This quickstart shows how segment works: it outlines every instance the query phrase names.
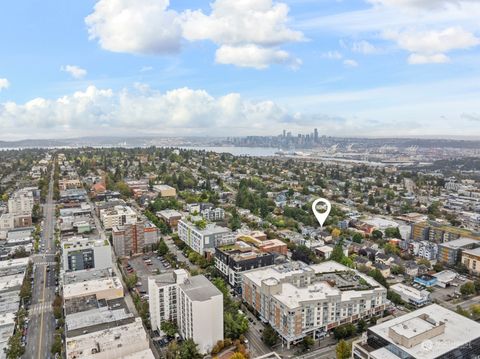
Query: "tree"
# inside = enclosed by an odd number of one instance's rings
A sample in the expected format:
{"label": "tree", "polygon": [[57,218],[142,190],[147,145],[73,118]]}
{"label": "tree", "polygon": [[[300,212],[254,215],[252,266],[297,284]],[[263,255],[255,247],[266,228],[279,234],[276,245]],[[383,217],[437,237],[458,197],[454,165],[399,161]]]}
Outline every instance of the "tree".
{"label": "tree", "polygon": [[402,239],[400,232],[398,227],[390,227],[385,229],[385,236],[388,238],[393,238]]}
{"label": "tree", "polygon": [[368,325],[364,319],[360,319],[357,323],[357,333],[362,333],[367,329]]}
{"label": "tree", "polygon": [[241,220],[236,208],[235,208],[232,213],[232,216],[229,223],[229,226],[232,231],[235,231],[241,228]]}
{"label": "tree", "polygon": [[302,349],[304,351],[306,351],[312,347],[315,343],[314,339],[312,337],[308,336],[305,336],[301,343]]}
{"label": "tree", "polygon": [[383,233],[379,230],[374,230],[371,235],[373,239],[378,240],[383,238]]}
{"label": "tree", "polygon": [[22,335],[20,331],[18,331],[12,336],[11,336],[8,342],[7,353],[7,359],[16,359],[21,357],[24,353],[24,347],[22,347],[21,342],[21,337]]}
{"label": "tree", "polygon": [[472,295],[476,292],[474,283],[472,282],[467,282],[460,287],[460,293],[464,296]]}
{"label": "tree", "polygon": [[178,330],[177,327],[174,322],[170,321],[163,321],[161,324],[161,331],[165,333],[167,336],[172,337],[176,334]]}
{"label": "tree", "polygon": [[404,303],[400,295],[397,293],[390,290],[388,290],[387,293],[387,299],[388,299],[392,302],[397,305],[400,305],[404,304]]}
{"label": "tree", "polygon": [[178,359],[198,359],[202,358],[202,356],[198,351],[197,344],[191,339],[187,339],[181,344],[179,348]]}
{"label": "tree", "polygon": [[433,267],[433,268],[436,272],[440,272],[444,270],[444,266],[441,262],[437,262]]}
{"label": "tree", "polygon": [[138,280],[136,273],[127,276],[125,281],[128,289],[130,290],[134,288]]}
{"label": "tree", "polygon": [[329,259],[340,263],[343,260],[344,256],[343,247],[340,243],[336,245],[335,246]]}
{"label": "tree", "polygon": [[276,332],[270,325],[266,325],[266,326],[262,333],[262,340],[267,346],[271,347],[277,343],[278,336]]}
{"label": "tree", "polygon": [[357,233],[354,233],[352,237],[352,241],[356,243],[362,243],[363,239],[363,237],[360,233],[356,232]]}
{"label": "tree", "polygon": [[339,341],[336,347],[336,358],[339,359],[347,359],[351,357],[351,344],[343,339]]}
{"label": "tree", "polygon": [[247,359],[242,353],[238,352],[234,353],[231,357],[230,355],[230,359]]}
{"label": "tree", "polygon": [[384,250],[386,254],[392,254],[397,255],[400,253],[400,249],[395,245],[391,243],[386,243],[384,247]]}
{"label": "tree", "polygon": [[160,256],[163,256],[167,254],[169,251],[169,249],[167,245],[163,239],[161,239],[158,243],[158,248],[157,248],[159,257]]}
{"label": "tree", "polygon": [[386,288],[388,288],[388,284],[386,280],[383,276],[380,270],[379,270],[375,268],[375,269],[369,271],[367,274],[368,275],[374,279],[379,283]]}
{"label": "tree", "polygon": [[334,337],[337,339],[342,339],[347,338],[351,336],[356,333],[356,328],[352,323],[348,323],[348,324],[341,325],[335,328],[334,331]]}

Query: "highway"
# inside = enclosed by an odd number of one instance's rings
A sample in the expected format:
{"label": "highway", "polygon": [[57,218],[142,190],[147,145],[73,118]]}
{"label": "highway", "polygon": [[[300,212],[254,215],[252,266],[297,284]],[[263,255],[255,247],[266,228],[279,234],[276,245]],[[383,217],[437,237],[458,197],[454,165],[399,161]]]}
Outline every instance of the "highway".
{"label": "highway", "polygon": [[[32,288],[32,301],[29,310],[29,321],[27,339],[27,343],[23,357],[26,359],[47,359],[51,357],[50,353],[53,340],[53,335],[55,331],[55,320],[53,314],[52,303],[55,297],[55,264],[54,260],[55,254],[54,234],[55,220],[55,206],[53,202],[53,171],[52,171],[46,203],[43,206],[44,221],[41,239],[40,253],[32,256],[31,258],[34,264],[34,280]],[[50,263],[51,270],[47,272],[47,267]]]}

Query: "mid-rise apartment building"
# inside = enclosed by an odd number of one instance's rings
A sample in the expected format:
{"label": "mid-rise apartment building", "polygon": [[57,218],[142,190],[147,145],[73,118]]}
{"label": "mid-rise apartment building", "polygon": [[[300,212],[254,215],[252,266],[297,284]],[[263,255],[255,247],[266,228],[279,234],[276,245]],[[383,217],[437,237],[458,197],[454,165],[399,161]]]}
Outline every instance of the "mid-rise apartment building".
{"label": "mid-rise apartment building", "polygon": [[460,262],[462,255],[462,251],[469,249],[473,249],[480,246],[480,241],[474,239],[462,237],[456,240],[451,241],[439,244],[438,247],[438,260],[449,265],[454,265]]}
{"label": "mid-rise apartment building", "polygon": [[353,342],[352,353],[352,359],[399,359],[403,358],[414,359],[427,359],[476,358],[480,352],[480,324],[472,320],[436,304],[433,304],[384,322],[368,329],[366,335],[357,341]]}
{"label": "mid-rise apartment building", "polygon": [[286,347],[299,342],[306,336],[317,338],[324,336],[327,332],[342,324],[354,322],[360,319],[378,314],[388,307],[387,290],[371,278],[359,272],[333,261],[329,261],[309,266],[301,262],[294,262],[250,271],[243,273],[242,294],[242,299],[257,312],[263,321],[268,322],[277,333]]}
{"label": "mid-rise apartment building", "polygon": [[33,207],[35,202],[32,190],[27,188],[22,190],[17,191],[9,198],[8,203],[8,212],[15,215],[18,214],[24,214],[26,213],[31,214]]}
{"label": "mid-rise apartment building", "polygon": [[427,240],[432,242],[441,243],[455,240],[463,237],[480,240],[480,233],[476,233],[468,230],[452,226],[442,224],[432,221],[425,221],[412,224],[412,238],[416,240]]}
{"label": "mid-rise apartment building", "polygon": [[262,252],[242,241],[238,241],[232,246],[218,247],[215,251],[215,266],[228,282],[237,292],[241,292],[242,276],[241,274],[246,271],[273,265],[275,257],[274,254]]}
{"label": "mid-rise apartment building", "polygon": [[225,217],[225,213],[224,209],[220,208],[207,208],[201,212],[202,217],[207,220],[210,221],[220,221],[224,219]]}
{"label": "mid-rise apartment building", "polygon": [[62,249],[63,267],[64,271],[75,271],[89,269],[103,269],[112,267],[112,255],[110,243],[106,240],[96,240],[78,237],[74,237],[62,242]]}
{"label": "mid-rise apartment building", "polygon": [[100,210],[100,218],[105,229],[107,230],[111,229],[115,226],[122,226],[126,224],[133,224],[137,222],[137,213],[129,206],[118,205],[112,208]]}
{"label": "mid-rise apartment building", "polygon": [[480,274],[480,248],[474,248],[476,249],[471,249],[463,250],[462,253],[462,263],[468,268],[469,272],[476,275]]}
{"label": "mid-rise apartment building", "polygon": [[207,278],[202,275],[191,277],[182,269],[149,278],[149,305],[152,329],[161,331],[161,325],[163,321],[176,321],[180,336],[186,339],[192,339],[198,346],[200,353],[209,353],[218,340],[223,340],[223,295]]}
{"label": "mid-rise apartment building", "polygon": [[215,248],[221,246],[235,243],[235,236],[229,228],[223,227],[213,224],[207,224],[205,228],[201,228],[194,223],[195,219],[191,223],[188,219],[183,219],[178,222],[178,231],[179,239],[186,243],[191,249],[203,256],[207,250],[213,253]]}
{"label": "mid-rise apartment building", "polygon": [[127,224],[123,226],[114,226],[112,229],[112,240],[116,255],[120,257],[128,257],[139,254],[151,249],[152,245],[157,243],[158,239],[158,228],[149,222],[140,221],[133,224]]}

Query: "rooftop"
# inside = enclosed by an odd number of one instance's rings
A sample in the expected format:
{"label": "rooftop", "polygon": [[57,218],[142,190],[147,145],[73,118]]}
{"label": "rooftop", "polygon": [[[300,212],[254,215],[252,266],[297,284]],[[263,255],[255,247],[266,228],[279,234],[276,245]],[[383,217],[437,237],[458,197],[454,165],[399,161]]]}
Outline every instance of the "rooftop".
{"label": "rooftop", "polygon": [[[454,348],[462,346],[479,337],[480,337],[480,324],[465,317],[436,304],[433,304],[404,315],[382,323],[368,329],[395,345],[410,355],[415,358],[430,359],[436,358],[448,352]],[[426,331],[433,325],[441,322],[445,322],[445,330],[441,333],[428,339],[431,345],[423,345],[423,342],[410,348],[401,345],[394,342],[389,333],[390,328],[396,332],[408,338]],[[421,319],[422,314],[428,316],[429,320]]]}
{"label": "rooftop", "polygon": [[197,275],[186,279],[183,283],[179,284],[179,288],[193,301],[205,301],[209,300],[213,297],[218,296],[223,296],[219,289],[208,280],[205,276],[201,275]]}
{"label": "rooftop", "polygon": [[474,245],[476,244],[480,245],[479,241],[474,239],[463,237],[459,238],[459,239],[447,242],[442,243],[439,245],[452,249],[460,249],[466,246]]}
{"label": "rooftop", "polygon": [[104,291],[111,289],[118,290],[123,292],[123,287],[120,281],[116,276],[111,278],[105,278],[95,279],[83,282],[79,282],[66,285],[64,285],[64,298],[69,298],[83,296],[92,295]]}

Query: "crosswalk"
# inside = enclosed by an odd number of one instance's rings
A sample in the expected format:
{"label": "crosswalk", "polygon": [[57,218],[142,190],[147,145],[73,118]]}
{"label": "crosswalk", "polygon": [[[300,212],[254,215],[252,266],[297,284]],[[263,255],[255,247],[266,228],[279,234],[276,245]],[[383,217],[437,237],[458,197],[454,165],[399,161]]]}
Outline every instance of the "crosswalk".
{"label": "crosswalk", "polygon": [[29,311],[30,315],[37,314],[39,314],[47,312],[52,311],[52,303],[46,302],[42,303],[38,303],[30,306]]}

